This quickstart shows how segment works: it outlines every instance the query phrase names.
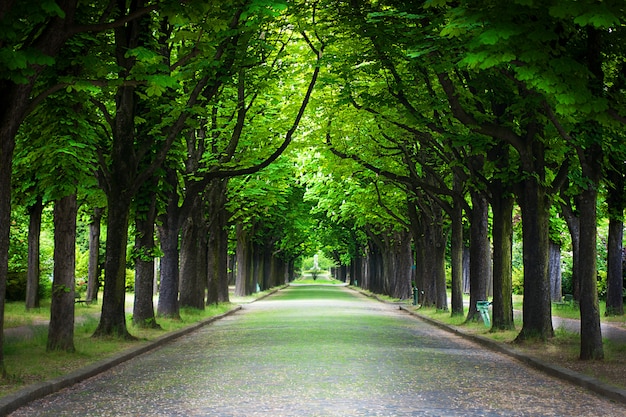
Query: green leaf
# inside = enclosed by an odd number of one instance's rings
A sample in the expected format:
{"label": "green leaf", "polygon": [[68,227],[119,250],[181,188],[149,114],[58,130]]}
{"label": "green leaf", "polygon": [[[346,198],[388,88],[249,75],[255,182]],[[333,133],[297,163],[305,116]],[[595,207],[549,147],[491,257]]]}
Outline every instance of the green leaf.
{"label": "green leaf", "polygon": [[45,0],[40,3],[42,4],[41,5],[42,9],[51,15],[57,16],[61,18],[65,18],[65,13],[58,5],[55,0]]}

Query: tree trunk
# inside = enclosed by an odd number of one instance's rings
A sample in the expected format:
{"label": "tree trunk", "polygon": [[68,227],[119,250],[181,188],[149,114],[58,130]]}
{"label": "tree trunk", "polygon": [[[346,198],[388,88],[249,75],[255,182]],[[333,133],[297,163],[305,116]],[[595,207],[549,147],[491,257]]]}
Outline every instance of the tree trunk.
{"label": "tree trunk", "polygon": [[0,374],[4,376],[6,371],[3,351],[4,341],[4,318],[5,302],[8,268],[8,255],[10,243],[11,209],[11,194],[12,160],[15,144],[15,140],[19,127],[25,116],[30,102],[29,100],[32,84],[25,84],[17,85],[11,82],[5,82],[0,85],[0,92],[3,98],[0,102]]}
{"label": "tree trunk", "polygon": [[493,224],[492,230],[494,254],[493,257],[493,283],[492,330],[507,330],[514,329],[512,293],[512,217],[514,202],[514,198],[495,192],[492,200]]}
{"label": "tree trunk", "polygon": [[622,263],[623,253],[623,221],[616,219],[610,219],[609,225],[607,255],[607,283],[606,316],[619,316],[624,315],[623,300],[623,267]]}
{"label": "tree trunk", "polygon": [[181,211],[179,207],[179,197],[177,185],[178,181],[175,171],[168,169],[166,175],[166,180],[170,186],[170,190],[168,194],[166,212],[160,218],[162,223],[158,228],[162,253],[160,277],[159,296],[157,310],[157,316],[178,319],[180,318],[179,301],[179,239]]}
{"label": "tree trunk", "polygon": [[461,316],[464,314],[463,295],[463,251],[464,247],[463,240],[463,209],[460,204],[454,203],[453,212],[451,216],[451,279],[451,316]]}
{"label": "tree trunk", "polygon": [[[580,282],[579,275],[580,253],[579,249],[580,245],[580,220],[579,215],[575,214],[574,210],[569,201],[563,199],[561,205],[561,212],[567,224],[570,235],[572,250],[572,271],[571,276],[572,294],[575,301],[579,302],[580,298]],[[577,196],[574,200],[578,200]]]}
{"label": "tree trunk", "polygon": [[181,246],[180,257],[181,261],[180,282],[180,307],[190,307],[198,309],[204,309],[205,305],[205,298],[207,282],[206,261],[207,252],[206,237],[206,224],[203,217],[203,211],[200,206],[201,199],[197,197],[195,207],[191,210],[191,214],[184,223],[182,229]]}
{"label": "tree trunk", "polygon": [[549,213],[550,203],[545,189],[535,178],[528,178],[523,181],[521,193],[519,200],[522,215],[523,237],[524,289],[523,310],[523,327],[515,340],[519,341],[530,338],[539,338],[545,340],[554,336],[551,315],[550,286],[548,270],[549,222]]}
{"label": "tree trunk", "polygon": [[162,253],[160,278],[159,297],[157,311],[157,316],[178,319],[180,318],[180,313],[178,300],[179,286],[179,250],[178,246],[179,240],[179,230],[177,226],[171,227],[171,225],[165,223],[158,227]]}
{"label": "tree trunk", "polygon": [[237,244],[236,255],[236,273],[235,296],[246,296],[251,293],[247,283],[249,270],[250,269],[249,262],[250,258],[248,240],[248,231],[245,230],[243,224],[238,223],[236,227]]}
{"label": "tree trunk", "polygon": [[482,320],[477,308],[476,303],[487,299],[487,289],[488,277],[490,273],[490,249],[488,221],[489,206],[485,197],[481,194],[477,192],[471,192],[472,204],[470,234],[470,270],[469,274],[470,284],[470,303],[467,316],[465,321],[473,321]]}
{"label": "tree trunk", "polygon": [[75,351],[74,341],[75,271],[76,225],[77,205],[76,194],[72,194],[55,202],[54,213],[54,275],[52,287],[52,297],[50,311],[50,319],[48,331],[47,351],[61,350],[71,352]]}
{"label": "tree trunk", "polygon": [[35,203],[28,208],[29,216],[28,247],[28,264],[26,294],[26,308],[27,310],[39,307],[39,291],[40,269],[40,237],[42,218],[42,214],[44,206],[41,197],[38,197]]}
{"label": "tree trunk", "polygon": [[154,292],[155,270],[155,240],[156,194],[148,192],[155,183],[146,183],[147,186],[141,188],[139,194],[145,197],[141,200],[147,199],[147,204],[137,208],[135,222],[136,227],[135,246],[135,296],[133,308],[133,324],[138,327],[143,328],[162,328],[156,321],[153,297]]}
{"label": "tree trunk", "polygon": [[89,226],[89,253],[88,276],[88,283],[87,288],[86,301],[90,303],[96,301],[98,298],[98,293],[100,285],[100,270],[99,261],[101,225],[101,221],[103,209],[99,208],[95,208]]}
{"label": "tree trunk", "polygon": [[606,201],[608,207],[609,221],[607,252],[607,284],[606,315],[611,316],[615,315],[619,316],[624,314],[623,300],[623,266],[622,262],[623,256],[623,221],[624,209],[626,205],[626,179],[624,175],[617,167],[623,167],[623,162],[617,160],[616,156],[610,155],[610,167],[607,173],[607,186],[608,190]]}
{"label": "tree trunk", "polygon": [[581,345],[580,356],[581,360],[603,359],[604,355],[602,342],[597,284],[597,238],[597,215],[596,211],[597,197],[597,191],[602,169],[601,165],[602,157],[602,152],[598,145],[593,144],[578,152],[583,174],[591,182],[582,192],[580,198],[580,262],[579,266],[580,280]]}
{"label": "tree trunk", "polygon": [[[394,298],[403,299],[410,297],[412,293],[411,288],[411,271],[412,263],[411,234],[408,232],[395,232],[396,239],[394,253],[393,257],[395,258],[393,276],[393,284],[391,293],[389,295]],[[339,278],[346,279],[343,276]]]}
{"label": "tree trunk", "polygon": [[207,188],[206,198],[208,219],[208,231],[207,278],[208,280],[207,305],[220,302],[229,302],[228,281],[228,235],[227,226],[229,215],[226,208],[228,181],[227,179],[216,179],[211,182]]}
{"label": "tree trunk", "polygon": [[207,260],[208,282],[207,305],[220,302],[229,302],[228,281],[228,233],[226,229],[226,225],[217,220],[208,224],[210,228],[208,234],[209,239],[208,244],[208,256]]}
{"label": "tree trunk", "polygon": [[561,249],[559,244],[550,241],[549,246],[549,272],[551,300],[558,302],[562,300],[562,291],[561,268]]}
{"label": "tree trunk", "polygon": [[102,306],[99,325],[94,333],[94,337],[107,336],[116,336],[127,339],[134,338],[128,333],[125,315],[125,285],[126,251],[128,236],[130,198],[120,189],[119,192],[113,191],[107,196],[108,216],[107,228],[104,288]]}

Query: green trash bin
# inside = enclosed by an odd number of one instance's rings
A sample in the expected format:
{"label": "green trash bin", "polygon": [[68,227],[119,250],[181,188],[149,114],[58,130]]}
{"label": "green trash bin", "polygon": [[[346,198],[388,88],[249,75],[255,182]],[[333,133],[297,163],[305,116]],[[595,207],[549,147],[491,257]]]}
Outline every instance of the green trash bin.
{"label": "green trash bin", "polygon": [[485,327],[490,328],[491,326],[490,318],[489,313],[489,307],[492,303],[488,301],[477,301],[476,306],[479,313],[480,313],[484,323]]}

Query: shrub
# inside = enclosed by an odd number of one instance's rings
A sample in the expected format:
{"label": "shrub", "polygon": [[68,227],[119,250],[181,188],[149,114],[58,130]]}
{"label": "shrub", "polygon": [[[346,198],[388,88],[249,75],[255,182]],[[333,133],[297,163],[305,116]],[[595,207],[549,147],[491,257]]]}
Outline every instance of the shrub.
{"label": "shrub", "polygon": [[127,292],[134,292],[135,276],[135,271],[132,269],[126,269],[125,278],[125,287]]}
{"label": "shrub", "polygon": [[524,291],[523,290],[524,280],[523,269],[519,268],[514,268],[512,272],[512,290],[513,294],[519,295],[523,295]]}

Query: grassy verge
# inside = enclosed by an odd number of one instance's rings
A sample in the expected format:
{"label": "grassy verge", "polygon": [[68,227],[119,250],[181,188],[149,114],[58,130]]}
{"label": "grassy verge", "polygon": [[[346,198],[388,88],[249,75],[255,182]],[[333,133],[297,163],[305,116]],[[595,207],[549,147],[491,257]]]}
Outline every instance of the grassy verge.
{"label": "grassy verge", "polygon": [[[555,328],[555,337],[546,341],[540,340],[528,340],[518,344],[514,341],[522,326],[522,321],[515,320],[515,330],[492,332],[481,323],[475,322],[465,323],[465,316],[452,317],[449,311],[444,311],[433,308],[416,308],[409,306],[410,310],[415,310],[418,314],[445,324],[456,329],[462,333],[482,336],[504,344],[526,355],[537,358],[545,362],[560,366],[595,378],[608,384],[622,388],[626,388],[626,346],[606,340],[603,342],[605,359],[601,361],[579,361],[580,343],[580,335],[560,328]],[[559,317],[579,318],[579,312],[576,308],[564,307],[559,310]]]}
{"label": "grassy verge", "polygon": [[40,308],[26,311],[22,303],[8,303],[5,313],[5,329],[20,327],[24,334],[5,338],[4,345],[4,357],[7,374],[6,378],[0,380],[0,397],[16,391],[28,385],[57,377],[79,369],[128,349],[148,343],[164,335],[184,328],[209,318],[225,313],[239,304],[251,302],[269,293],[270,290],[243,297],[231,296],[231,303],[208,306],[203,310],[181,308],[181,319],[177,320],[161,318],[157,320],[162,329],[146,329],[133,326],[131,314],[127,314],[127,324],[129,331],[138,340],[130,341],[113,338],[91,338],[99,322],[100,305],[76,305],[76,313],[74,341],[76,351],[72,353],[64,352],[46,352],[47,334],[47,321],[49,317],[49,302],[43,302]]}

